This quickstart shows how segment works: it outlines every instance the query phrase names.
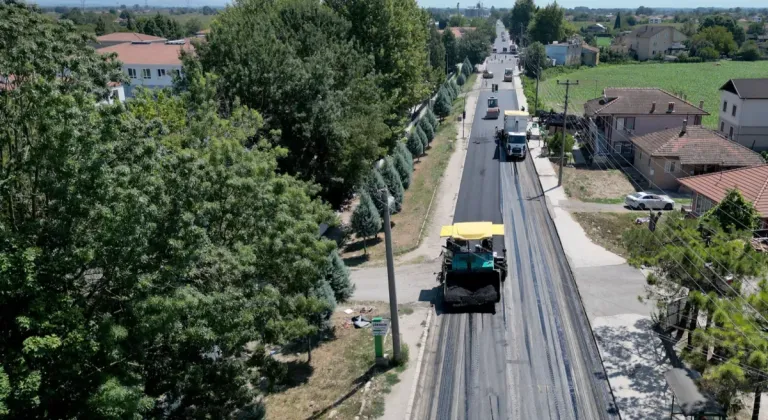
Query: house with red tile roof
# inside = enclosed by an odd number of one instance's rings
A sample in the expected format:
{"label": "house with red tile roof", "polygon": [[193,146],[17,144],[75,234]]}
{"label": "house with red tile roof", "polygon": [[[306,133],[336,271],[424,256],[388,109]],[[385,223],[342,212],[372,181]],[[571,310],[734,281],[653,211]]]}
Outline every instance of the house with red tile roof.
{"label": "house with red tile roof", "polygon": [[677,190],[680,186],[678,178],[739,168],[761,165],[765,162],[759,154],[737,143],[728,140],[718,132],[698,126],[688,126],[684,122],[683,127],[664,130],[632,138],[634,149],[634,166],[650,184],[648,187]]}
{"label": "house with red tile roof", "polygon": [[743,168],[709,174],[690,177],[680,179],[680,183],[683,187],[692,191],[692,199],[691,212],[697,216],[704,214],[719,203],[731,189],[737,189],[747,201],[752,202],[761,218],[760,230],[768,229],[768,165],[762,165],[748,168]]}
{"label": "house with red tile roof", "polygon": [[165,38],[137,33],[129,32],[117,32],[109,34],[101,35],[96,38],[97,42],[96,49],[99,49],[123,43],[140,42],[166,42]]}
{"label": "house with red tile roof", "polygon": [[122,67],[129,80],[129,84],[125,88],[125,94],[128,98],[133,96],[133,89],[138,86],[144,86],[150,88],[162,88],[172,86],[173,75],[182,69],[181,55],[182,51],[193,52],[194,48],[189,39],[175,41],[155,42],[137,42],[123,43],[100,49],[99,52],[103,54],[116,54],[116,58],[122,63]]}
{"label": "house with red tile roof", "polygon": [[[463,34],[469,31],[473,31],[477,28],[473,27],[449,27],[446,29],[449,29],[454,35],[456,39],[458,39],[462,38]],[[438,31],[441,35],[444,31],[445,30],[438,30]]]}

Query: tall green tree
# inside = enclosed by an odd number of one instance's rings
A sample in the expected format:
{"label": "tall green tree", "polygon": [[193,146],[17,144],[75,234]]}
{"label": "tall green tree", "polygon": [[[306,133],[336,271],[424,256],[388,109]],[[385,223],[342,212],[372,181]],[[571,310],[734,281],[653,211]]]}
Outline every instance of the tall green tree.
{"label": "tall green tree", "polygon": [[448,65],[449,71],[455,69],[456,64],[460,61],[458,57],[459,57],[458,44],[456,37],[450,29],[450,27],[446,27],[443,31],[442,37],[442,41],[445,49],[446,59]]}
{"label": "tall green tree", "polygon": [[381,173],[390,195],[394,198],[394,211],[397,212],[401,211],[403,203],[404,194],[404,190],[402,181],[391,156],[387,156],[384,160],[384,162],[381,168]]}
{"label": "tall green tree", "polygon": [[388,205],[387,190],[387,186],[381,173],[378,169],[374,168],[370,170],[370,171],[363,185],[363,189],[368,193],[377,209],[380,216],[383,217],[384,211],[386,211]]}
{"label": "tall green tree", "polygon": [[620,30],[622,27],[621,13],[619,12],[617,12],[615,21],[614,26],[614,30]]}
{"label": "tall green tree", "polygon": [[740,45],[745,41],[746,35],[744,30],[732,16],[721,14],[706,16],[701,22],[699,26],[699,31],[707,28],[711,28],[719,26],[724,28],[731,33],[735,42]]}
{"label": "tall green tree", "polygon": [[728,31],[725,27],[720,26],[704,27],[691,38],[690,42],[692,51],[696,53],[700,50],[710,47],[717,51],[718,53],[728,55],[737,51],[738,47],[736,42],[734,40],[732,33]]}
{"label": "tall green tree", "polygon": [[481,63],[491,54],[491,45],[483,34],[476,31],[467,31],[458,41],[457,47],[459,58],[470,62],[470,63],[466,70],[471,74],[473,70],[471,63]]}
{"label": "tall green tree", "polygon": [[[219,116],[217,101],[201,102],[200,97],[215,97],[216,78],[192,71],[186,75],[192,88],[181,97],[130,107],[97,104],[109,91],[107,82],[121,80],[120,64],[97,54],[70,21],[52,22],[32,6],[0,2],[0,69],[15,76],[0,105],[0,147],[3,157],[0,192],[6,199],[0,207],[0,252],[3,262],[0,272],[0,396],[5,395],[2,410],[11,418],[260,418],[264,411],[256,397],[259,385],[254,378],[264,376],[264,347],[317,332],[321,313],[327,313],[326,304],[312,294],[323,285],[333,243],[317,237],[318,223],[334,221],[331,209],[314,198],[318,187],[277,172],[278,160],[286,152],[254,137],[264,122],[259,114],[242,106],[230,107],[226,120]],[[62,67],[69,69],[68,78],[59,78]],[[256,343],[256,351],[245,351],[248,343]]]}
{"label": "tall green tree", "polygon": [[417,162],[423,154],[424,148],[420,138],[415,134],[415,130],[412,130],[409,134],[407,142],[407,146],[412,155],[416,157]]}
{"label": "tall green tree", "polygon": [[[331,288],[333,292],[335,301],[339,303],[345,302],[353,295],[356,286],[351,282],[349,270],[344,263],[337,250],[330,252],[326,266],[325,280]],[[375,207],[373,207],[374,215],[378,216],[375,212]]]}
{"label": "tall green tree", "polygon": [[431,108],[429,108],[425,114],[425,118],[429,121],[432,126],[434,132],[436,133],[439,124]]}
{"label": "tall green tree", "polygon": [[536,11],[536,7],[533,0],[516,0],[510,14],[509,22],[506,24],[511,36],[516,39],[520,36],[521,33],[528,29],[529,25],[533,21]]}
{"label": "tall green tree", "polygon": [[434,105],[434,111],[437,116],[442,120],[449,116],[452,110],[452,102],[451,98],[449,94],[445,88],[441,88],[438,94],[436,101]]}
{"label": "tall green tree", "polygon": [[[395,72],[408,72],[426,63],[426,38],[411,27],[410,19],[405,22],[401,32],[391,35],[396,38],[412,35],[419,37],[424,54],[419,56],[421,64],[405,63],[393,64],[383,81],[375,75],[376,61],[387,57],[405,60],[413,58],[409,40],[405,51],[387,51],[373,57],[358,51],[359,43],[354,36],[362,37],[366,33],[357,33],[352,24],[324,4],[307,0],[287,0],[276,2],[261,0],[243,0],[223,11],[214,22],[213,29],[206,42],[199,45],[196,51],[204,70],[219,74],[217,85],[226,109],[239,102],[263,113],[267,122],[261,134],[289,152],[279,159],[281,170],[305,180],[312,180],[322,187],[321,196],[334,206],[340,206],[362,181],[374,160],[392,148],[397,138],[387,124],[392,118],[390,96],[403,94],[399,89],[385,93],[379,86],[382,82],[396,86]],[[388,25],[398,12],[381,11]],[[418,83],[408,94],[421,90]],[[395,107],[405,103],[401,96]],[[403,73],[409,81],[411,75]]]}
{"label": "tall green tree", "polygon": [[437,75],[435,86],[446,77],[446,48],[443,42],[443,38],[438,31],[435,25],[429,25],[429,42],[428,46],[429,56],[429,61],[430,65]]}
{"label": "tall green tree", "polygon": [[529,33],[531,41],[537,41],[543,44],[549,44],[553,42],[562,40],[566,36],[564,16],[564,10],[555,1],[537,12],[533,20],[529,29]]}
{"label": "tall green tree", "polygon": [[428,120],[427,118],[423,117],[418,121],[418,126],[419,126],[426,136],[428,142],[431,142],[433,139],[435,134],[431,124]]}
{"label": "tall green tree", "polygon": [[412,174],[413,170],[412,161],[409,162],[401,153],[394,153],[391,157],[395,167],[400,177],[404,189],[408,189],[411,183]]}
{"label": "tall green tree", "polygon": [[427,44],[429,33],[426,23],[422,18],[421,10],[415,0],[328,0],[324,2],[348,21],[353,23],[349,28],[349,32],[363,53],[373,57],[375,70],[381,74],[382,78],[379,82],[384,91],[394,94],[394,107],[397,112],[403,114],[415,104],[419,103],[429,92],[429,87],[423,77],[427,72],[426,67],[428,56]]}
{"label": "tall green tree", "polygon": [[539,42],[533,42],[527,47],[525,55],[525,59],[523,62],[525,72],[527,76],[532,78],[541,77],[543,70],[547,68],[548,63],[547,59],[546,50],[543,44]]}
{"label": "tall green tree", "polygon": [[352,215],[351,222],[351,226],[354,233],[363,240],[364,253],[367,254],[367,242],[368,238],[376,236],[382,227],[382,220],[376,207],[369,194],[365,191],[361,191],[359,203]]}
{"label": "tall green tree", "polygon": [[417,125],[411,129],[417,139],[422,143],[422,147],[425,152],[428,149],[430,141],[423,129]]}

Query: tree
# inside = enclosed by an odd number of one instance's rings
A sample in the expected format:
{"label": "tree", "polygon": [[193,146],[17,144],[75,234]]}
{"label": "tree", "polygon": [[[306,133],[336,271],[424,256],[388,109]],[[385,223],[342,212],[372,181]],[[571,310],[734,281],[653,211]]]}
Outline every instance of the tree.
{"label": "tree", "polygon": [[730,189],[726,194],[719,204],[706,213],[703,218],[716,221],[725,232],[741,231],[745,230],[750,232],[757,228],[760,218],[759,214],[752,203],[746,200],[740,192],[735,189]]}
{"label": "tree", "polygon": [[472,64],[470,60],[466,55],[462,63],[462,72],[461,72],[465,77],[469,77],[472,73],[473,72],[473,68]]}
{"label": "tree", "polygon": [[107,27],[106,23],[103,19],[99,19],[96,24],[95,30],[95,34],[98,36],[103,35],[107,33]]}
{"label": "tree", "polygon": [[422,117],[418,122],[419,129],[420,128],[423,132],[428,142],[431,142],[433,139],[435,134],[431,124],[426,117]]}
{"label": "tree", "polygon": [[615,21],[614,26],[614,30],[620,30],[622,26],[621,16],[620,12],[617,12]]}
{"label": "tree", "polygon": [[[320,187],[278,172],[278,160],[285,152],[253,134],[263,130],[262,116],[242,106],[229,107],[226,119],[218,115],[218,101],[200,101],[201,97],[215,98],[216,77],[189,69],[187,93],[155,102],[140,96],[127,105],[96,105],[109,93],[108,82],[123,80],[119,62],[101,57],[70,21],[53,22],[32,6],[8,2],[0,4],[0,68],[15,76],[11,88],[4,91],[0,117],[3,130],[0,145],[6,163],[0,178],[0,191],[6,199],[0,207],[0,254],[5,259],[0,275],[0,306],[2,314],[0,326],[0,351],[3,355],[0,391],[14,390],[2,403],[10,418],[257,418],[263,408],[257,401],[260,379],[273,376],[264,369],[266,348],[318,331],[320,315],[329,309],[314,293],[324,287],[328,256],[336,245],[317,236],[318,223],[331,223],[335,216],[328,206],[314,198]],[[70,69],[66,78],[59,77],[62,68]],[[253,342],[257,350],[245,350]]]}
{"label": "tree", "polygon": [[742,60],[747,61],[755,61],[759,60],[762,55],[756,42],[751,40],[745,42],[740,49],[738,53],[738,57]]}
{"label": "tree", "polygon": [[202,23],[200,19],[195,17],[188,20],[184,25],[184,32],[188,35],[194,35],[198,33],[203,27]]}
{"label": "tree", "polygon": [[387,186],[381,173],[377,168],[372,168],[363,185],[363,189],[368,193],[379,213],[380,217],[383,217],[384,212],[387,208]]}
{"label": "tree", "polygon": [[[444,92],[451,103],[455,100],[456,96],[456,92],[453,88],[452,84],[448,81],[447,80],[441,89]],[[438,94],[439,96],[439,91]]]}
{"label": "tree", "polygon": [[468,31],[458,40],[457,47],[459,58],[464,58],[469,64],[466,71],[471,74],[473,70],[471,63],[481,63],[491,54],[491,45],[483,34],[477,31]]}
{"label": "tree", "polygon": [[423,150],[426,150],[429,146],[430,141],[423,129],[419,126],[415,126],[413,130],[418,139],[422,142]]}
{"label": "tree", "polygon": [[536,7],[533,0],[516,0],[514,5],[511,11],[509,21],[505,23],[509,30],[511,36],[517,38],[523,31],[527,30],[530,24],[533,20],[536,12]]}
{"label": "tree", "polygon": [[203,6],[202,10],[202,14],[206,16],[213,15],[217,13],[217,11],[209,6]]}
{"label": "tree", "polygon": [[631,26],[635,26],[637,23],[637,19],[635,16],[631,15],[630,15],[626,17],[626,24],[631,27]]}
{"label": "tree", "polygon": [[416,157],[417,162],[423,154],[424,148],[420,138],[415,134],[415,130],[412,130],[409,134],[407,142],[407,146],[412,155]]}
{"label": "tree", "polygon": [[734,41],[740,46],[745,41],[746,37],[744,30],[733,17],[726,15],[714,15],[708,16],[702,20],[699,27],[699,32],[706,28],[710,28],[718,26],[724,27],[727,31],[731,33]]}
{"label": "tree", "polygon": [[697,30],[697,27],[693,21],[689,20],[685,22],[684,22],[680,30],[683,34],[690,38],[691,37],[696,34]]}
{"label": "tree", "polygon": [[379,212],[369,194],[364,190],[359,193],[359,203],[352,215],[351,222],[351,226],[354,233],[359,237],[363,239],[364,253],[367,254],[367,239],[371,237],[375,237],[382,228],[382,221]]}
{"label": "tree", "polygon": [[537,41],[545,44],[549,44],[553,42],[562,40],[565,36],[564,10],[555,1],[537,12],[535,15],[528,32],[532,41]]}
{"label": "tree", "polygon": [[446,27],[443,32],[442,37],[442,41],[445,51],[445,55],[447,63],[449,69],[454,69],[459,60],[458,57],[458,46],[456,38],[450,28]]}
{"label": "tree", "polygon": [[395,152],[403,156],[409,167],[411,172],[413,172],[413,159],[414,159],[413,155],[408,148],[405,142],[399,141],[395,149]]}
{"label": "tree", "polygon": [[[313,180],[322,187],[321,196],[335,207],[340,206],[361,182],[374,161],[393,146],[397,138],[388,124],[392,118],[388,94],[381,90],[372,58],[357,49],[350,23],[323,4],[309,0],[288,0],[280,2],[265,2],[261,0],[245,0],[225,9],[216,19],[209,39],[195,49],[204,70],[220,75],[217,87],[225,108],[239,102],[263,113],[267,122],[264,131],[272,143],[288,150],[279,160],[281,170],[304,180]],[[189,57],[184,63],[191,63],[195,58]]]}
{"label": "tree", "polygon": [[756,35],[765,35],[766,33],[765,25],[761,22],[753,22],[749,24],[749,25],[746,32],[747,34]]}
{"label": "tree", "polygon": [[391,156],[387,156],[384,160],[384,162],[381,168],[381,173],[390,195],[394,198],[394,211],[397,212],[401,211],[404,197],[404,190],[402,181]]}
{"label": "tree", "polygon": [[409,162],[401,153],[395,153],[391,157],[402,182],[403,189],[407,190],[410,185],[413,170],[412,161]]}
{"label": "tree", "polygon": [[441,88],[434,105],[434,111],[437,116],[442,120],[449,116],[452,110],[452,101],[446,89],[445,88]]}
{"label": "tree", "polygon": [[450,87],[453,93],[453,97],[452,101],[459,97],[462,91],[455,79],[451,79],[449,82]]}
{"label": "tree", "polygon": [[701,56],[698,51],[710,47],[717,51],[720,54],[728,55],[736,51],[738,47],[733,38],[733,36],[725,27],[717,26],[712,27],[705,27],[692,37],[690,42],[692,51],[695,51],[697,56]]}
{"label": "tree", "polygon": [[[337,250],[333,250],[328,257],[327,269],[325,277],[325,281],[329,284],[333,291],[336,302],[341,303],[345,302],[353,295],[356,286],[351,282],[349,270],[344,263]],[[375,211],[375,207],[369,202],[374,216],[378,216]]]}
{"label": "tree", "polygon": [[436,25],[430,25],[429,42],[428,46],[429,56],[429,63],[437,75],[434,80],[435,86],[446,77],[446,48],[443,42],[443,38],[437,30]]}
{"label": "tree", "polygon": [[528,47],[526,51],[526,58],[523,62],[525,71],[527,76],[532,78],[541,77],[541,72],[547,68],[547,59],[546,50],[543,44],[539,42],[533,42]]}
{"label": "tree", "polygon": [[642,15],[649,16],[653,14],[654,12],[653,8],[641,6],[636,10],[636,15]]}
{"label": "tree", "polygon": [[[557,156],[561,156],[561,150],[563,147],[563,139],[562,131],[558,131],[548,140],[547,145],[548,151],[550,155]],[[574,139],[572,135],[566,133],[565,140],[565,150],[566,154],[572,152],[574,144]]]}
{"label": "tree", "polygon": [[424,116],[430,123],[432,126],[434,132],[436,133],[439,124],[435,115],[431,108],[428,108]]}
{"label": "tree", "polygon": [[426,19],[415,0],[328,0],[323,2],[348,21],[354,23],[348,27],[349,33],[356,42],[363,54],[373,57],[374,70],[382,75],[378,83],[384,91],[394,93],[394,108],[397,113],[402,115],[415,104],[420,102],[429,92],[429,87],[423,77],[427,70],[428,51],[425,47],[429,38]]}
{"label": "tree", "polygon": [[466,83],[466,79],[464,75],[465,74],[460,74],[457,79],[457,84],[458,86],[462,86]]}

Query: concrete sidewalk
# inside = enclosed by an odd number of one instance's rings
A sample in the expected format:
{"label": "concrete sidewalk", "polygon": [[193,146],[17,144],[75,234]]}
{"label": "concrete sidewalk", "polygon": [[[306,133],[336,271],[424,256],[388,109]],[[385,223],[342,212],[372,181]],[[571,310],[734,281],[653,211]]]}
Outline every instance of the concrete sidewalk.
{"label": "concrete sidewalk", "polygon": [[[547,157],[541,156],[542,141],[537,140],[529,142],[529,159],[532,159],[540,180],[547,204],[575,278],[580,295],[592,327],[618,408],[623,419],[646,419],[667,417],[671,397],[662,373],[672,367],[665,355],[661,341],[650,329],[653,306],[647,302],[641,302],[636,298],[645,294],[645,277],[639,270],[628,265],[624,259],[593,243],[578,222],[571,216],[570,211],[607,211],[628,212],[620,205],[586,203],[569,199],[562,188],[557,186],[557,172]],[[520,102],[525,103],[520,80],[516,75],[515,86]]]}

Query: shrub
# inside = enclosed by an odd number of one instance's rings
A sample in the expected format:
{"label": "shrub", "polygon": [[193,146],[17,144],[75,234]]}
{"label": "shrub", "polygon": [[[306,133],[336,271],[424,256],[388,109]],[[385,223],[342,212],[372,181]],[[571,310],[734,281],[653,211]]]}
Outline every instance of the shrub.
{"label": "shrub", "polygon": [[417,124],[414,129],[413,129],[420,140],[425,151],[428,148],[429,144],[429,140],[426,134]]}
{"label": "shrub", "polygon": [[434,106],[434,111],[440,119],[444,119],[450,115],[452,108],[452,100],[446,88],[441,88]]}
{"label": "shrub", "polygon": [[405,143],[401,141],[397,144],[396,148],[396,152],[402,155],[405,159],[410,165],[412,169],[413,167],[413,156],[409,149],[407,147]]}
{"label": "shrub", "polygon": [[454,93],[454,99],[458,97],[462,91],[455,80],[456,79],[452,79],[450,82],[451,88],[453,89]]}
{"label": "shrub", "polygon": [[460,75],[459,75],[456,82],[458,86],[462,86],[466,83],[466,79],[464,75],[462,74]]}
{"label": "shrub", "polygon": [[384,161],[384,164],[381,169],[382,176],[390,194],[395,199],[394,208],[395,212],[401,212],[404,195],[404,188],[398,172],[395,166],[393,158],[391,156],[387,156]]}
{"label": "shrub", "polygon": [[406,144],[410,153],[418,159],[423,155],[424,148],[421,140],[416,134],[415,130],[412,130],[408,137],[408,140]]}
{"label": "shrub", "polygon": [[404,156],[400,153],[395,153],[392,157],[393,162],[396,169],[401,179],[403,188],[406,189],[410,186],[413,168],[412,165],[412,161],[408,162]]}
{"label": "shrub", "polygon": [[[561,153],[562,141],[562,131],[557,131],[554,135],[550,137],[547,143],[548,150],[550,156],[559,157]],[[566,133],[565,148],[565,153],[571,153],[574,145],[574,139],[572,135]]]}
{"label": "shrub", "polygon": [[383,191],[387,189],[387,185],[385,182],[381,172],[377,169],[373,167],[363,186],[364,191],[368,193],[374,204],[380,216],[383,216],[383,212],[385,211],[387,202],[386,195]]}
{"label": "shrub", "polygon": [[375,237],[382,228],[382,221],[377,208],[367,191],[362,190],[359,195],[360,201],[358,206],[352,214],[351,223],[352,229],[358,237],[364,240],[364,251],[367,255],[367,248],[366,246],[367,238]]}
{"label": "shrub", "polygon": [[[344,263],[337,250],[333,250],[329,257],[328,270],[327,268],[325,279],[332,289],[335,297],[335,301],[341,303],[347,301],[352,295],[355,289],[355,285],[351,282],[349,270]],[[378,217],[372,204],[369,197],[370,214],[374,217]],[[377,231],[382,227],[379,218],[379,225]]]}
{"label": "shrub", "polygon": [[432,126],[434,131],[436,132],[439,124],[436,117],[435,117],[434,113],[430,107],[425,114],[425,116],[428,120]]}

